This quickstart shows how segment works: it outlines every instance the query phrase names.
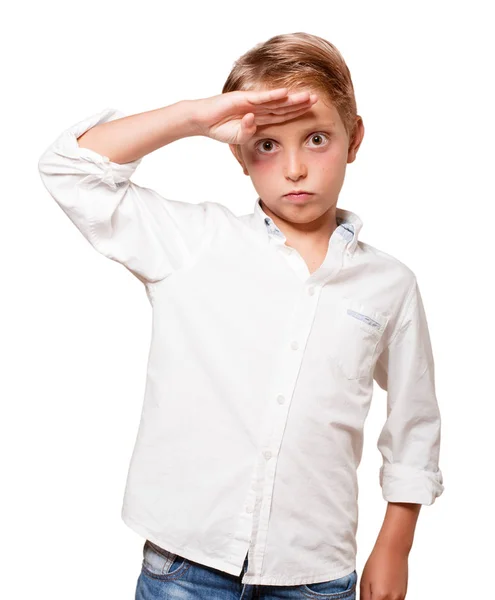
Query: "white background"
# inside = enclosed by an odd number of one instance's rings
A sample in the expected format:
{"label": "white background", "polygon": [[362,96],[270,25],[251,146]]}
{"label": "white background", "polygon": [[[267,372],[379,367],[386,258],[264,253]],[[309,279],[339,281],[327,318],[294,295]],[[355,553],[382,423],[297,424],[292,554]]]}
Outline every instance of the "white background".
{"label": "white background", "polygon": [[[143,539],[125,526],[120,517],[125,480],[140,417],[151,331],[151,309],[142,284],[120,265],[95,252],[44,189],[36,165],[45,148],[67,127],[104,108],[113,107],[132,115],[182,100],[218,95],[235,59],[256,44],[280,33],[304,31],[329,39],[341,51],[351,71],[365,136],[356,161],[349,165],[338,205],[356,212],[364,222],[361,239],[397,257],[416,273],[427,312],[436,365],[437,394],[443,419],[440,463],[446,491],[433,505],[422,507],[409,560],[408,600],[434,600],[489,597],[493,561],[494,387],[494,183],[494,42],[488,2],[252,2],[239,4],[93,1],[74,4],[52,1],[20,5],[3,14],[2,61],[2,187],[0,231],[2,283],[1,316],[1,586],[3,598],[102,599],[132,600],[141,565]],[[182,139],[145,157],[133,179],[172,199],[222,201],[238,215],[252,211],[257,193],[226,146],[209,138]],[[385,417],[386,397],[377,386],[365,430],[364,456],[359,468],[360,496],[357,569],[359,577],[376,539],[386,507],[377,481],[381,458],[375,444]]]}

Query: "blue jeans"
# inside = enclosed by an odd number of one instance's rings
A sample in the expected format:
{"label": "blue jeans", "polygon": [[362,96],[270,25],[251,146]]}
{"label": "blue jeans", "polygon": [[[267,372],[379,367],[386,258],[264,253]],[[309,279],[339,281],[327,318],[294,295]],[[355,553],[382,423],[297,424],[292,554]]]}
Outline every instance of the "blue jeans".
{"label": "blue jeans", "polygon": [[137,581],[135,600],[287,600],[356,600],[357,573],[355,570],[350,574],[340,578],[325,582],[288,586],[241,584],[241,578],[247,568],[248,560],[246,556],[241,575],[237,576],[203,565],[167,551],[146,540],[143,549],[143,559],[141,572]]}

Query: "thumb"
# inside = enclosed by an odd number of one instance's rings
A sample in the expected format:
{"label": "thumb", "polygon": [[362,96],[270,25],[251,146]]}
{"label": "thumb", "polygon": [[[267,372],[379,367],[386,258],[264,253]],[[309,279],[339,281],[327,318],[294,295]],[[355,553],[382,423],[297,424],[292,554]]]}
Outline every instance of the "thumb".
{"label": "thumb", "polygon": [[255,124],[255,120],[254,113],[248,113],[243,116],[240,123],[242,132],[242,138],[251,137],[255,132],[257,128]]}
{"label": "thumb", "polygon": [[372,596],[371,587],[369,582],[361,582],[360,589],[360,600],[372,600]]}

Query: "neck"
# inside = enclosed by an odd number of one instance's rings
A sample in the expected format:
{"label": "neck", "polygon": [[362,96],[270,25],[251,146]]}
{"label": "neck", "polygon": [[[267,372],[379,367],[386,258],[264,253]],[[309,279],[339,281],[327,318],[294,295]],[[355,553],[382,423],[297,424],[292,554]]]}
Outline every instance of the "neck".
{"label": "neck", "polygon": [[332,206],[318,218],[312,221],[303,223],[298,223],[285,219],[272,211],[260,200],[260,205],[265,213],[272,218],[277,227],[283,232],[287,239],[288,245],[309,243],[313,245],[321,245],[326,247],[333,232],[337,228],[336,215],[336,205]]}

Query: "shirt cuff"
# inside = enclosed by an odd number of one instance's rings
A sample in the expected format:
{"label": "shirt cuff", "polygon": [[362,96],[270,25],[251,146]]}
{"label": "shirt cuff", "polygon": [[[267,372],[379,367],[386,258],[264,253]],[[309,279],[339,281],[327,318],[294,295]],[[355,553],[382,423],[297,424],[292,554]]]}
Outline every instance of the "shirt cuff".
{"label": "shirt cuff", "polygon": [[64,157],[83,160],[82,165],[87,164],[88,174],[95,176],[101,181],[113,188],[128,181],[142,160],[142,157],[134,161],[122,164],[110,161],[108,157],[100,154],[92,149],[80,147],[76,139],[91,128],[99,124],[128,116],[121,111],[113,108],[107,108],[87,117],[63,131],[63,132],[53,144],[52,151]]}
{"label": "shirt cuff", "polygon": [[442,473],[440,470],[434,471],[429,471],[420,469],[406,465],[395,463],[389,463],[381,466],[379,473],[379,479],[383,497],[387,502],[402,502],[417,503],[427,505],[433,504],[436,498],[440,496],[444,490]]}

